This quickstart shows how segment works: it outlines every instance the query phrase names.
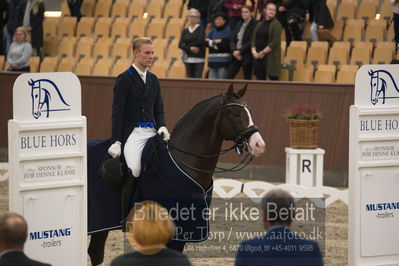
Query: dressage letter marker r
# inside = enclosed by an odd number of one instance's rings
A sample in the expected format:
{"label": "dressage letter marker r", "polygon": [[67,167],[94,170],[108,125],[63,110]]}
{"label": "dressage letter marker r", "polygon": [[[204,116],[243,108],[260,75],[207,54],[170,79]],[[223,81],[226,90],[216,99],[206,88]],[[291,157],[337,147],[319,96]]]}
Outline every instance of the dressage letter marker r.
{"label": "dressage letter marker r", "polygon": [[305,171],[305,168],[307,168],[308,172],[311,173],[311,168],[310,170],[311,162],[311,161],[307,159],[303,159],[305,160],[302,160],[302,173],[306,172]]}

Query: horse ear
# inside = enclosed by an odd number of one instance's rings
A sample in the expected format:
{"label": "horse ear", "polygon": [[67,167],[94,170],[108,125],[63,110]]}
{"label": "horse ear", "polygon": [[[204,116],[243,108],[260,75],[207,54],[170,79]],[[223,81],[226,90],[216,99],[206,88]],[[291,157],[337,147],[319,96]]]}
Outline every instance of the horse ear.
{"label": "horse ear", "polygon": [[232,95],[233,97],[234,93],[233,83],[231,83],[227,91],[227,96],[231,97]]}
{"label": "horse ear", "polygon": [[239,98],[243,97],[246,92],[248,84],[244,84],[246,85],[236,93],[238,97]]}

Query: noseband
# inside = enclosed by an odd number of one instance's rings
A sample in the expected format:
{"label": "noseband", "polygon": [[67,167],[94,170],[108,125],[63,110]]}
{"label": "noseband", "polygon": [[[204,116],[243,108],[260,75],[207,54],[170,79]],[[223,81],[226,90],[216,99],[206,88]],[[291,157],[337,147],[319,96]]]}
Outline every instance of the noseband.
{"label": "noseband", "polygon": [[[227,119],[229,125],[234,135],[234,139],[233,140],[235,144],[234,147],[237,153],[240,155],[242,154],[244,150],[248,151],[249,142],[249,138],[255,133],[260,131],[259,130],[255,125],[253,125],[245,129],[244,131],[240,132],[240,131],[233,122],[231,118],[228,114],[226,109],[232,106],[237,106],[242,108],[246,111],[247,104],[245,103],[226,103],[226,94],[224,93],[222,94],[221,95],[221,104],[222,108],[221,109],[222,113]],[[220,125],[221,121],[219,124],[220,129]]]}

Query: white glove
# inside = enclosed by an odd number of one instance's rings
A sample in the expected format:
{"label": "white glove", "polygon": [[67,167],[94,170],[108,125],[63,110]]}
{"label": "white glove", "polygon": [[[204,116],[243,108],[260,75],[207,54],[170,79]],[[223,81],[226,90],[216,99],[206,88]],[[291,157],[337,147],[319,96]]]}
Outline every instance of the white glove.
{"label": "white glove", "polygon": [[163,132],[163,139],[164,141],[168,141],[170,138],[170,134],[165,126],[163,126],[159,128],[157,132],[159,134],[157,135],[162,135]]}
{"label": "white glove", "polygon": [[113,144],[112,144],[108,150],[108,152],[113,158],[117,157],[121,155],[121,143],[118,141],[117,141]]}

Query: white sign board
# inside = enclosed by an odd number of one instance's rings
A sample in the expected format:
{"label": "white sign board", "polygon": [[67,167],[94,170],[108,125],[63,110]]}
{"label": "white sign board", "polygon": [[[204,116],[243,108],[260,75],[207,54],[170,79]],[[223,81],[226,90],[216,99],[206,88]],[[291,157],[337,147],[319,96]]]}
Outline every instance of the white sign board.
{"label": "white sign board", "polygon": [[351,106],[350,115],[349,178],[349,260],[348,265],[399,265],[399,86],[399,65],[365,65],[357,72],[355,87],[355,104]]}
{"label": "white sign board", "polygon": [[323,159],[325,152],[322,148],[312,149],[296,149],[285,147],[286,155],[286,184],[294,184],[301,185],[307,187],[319,187],[323,186]]}
{"label": "white sign board", "polygon": [[78,78],[72,73],[27,73],[18,77],[14,84],[13,93],[13,119],[9,121],[8,127],[9,145],[9,187],[10,211],[22,214],[28,222],[28,239],[25,245],[25,251],[29,257],[58,266],[81,265],[87,265],[87,155],[86,118],[81,116],[81,87]]}

